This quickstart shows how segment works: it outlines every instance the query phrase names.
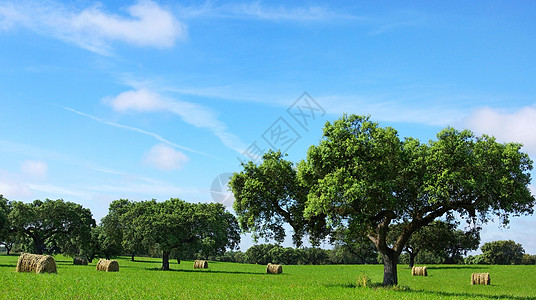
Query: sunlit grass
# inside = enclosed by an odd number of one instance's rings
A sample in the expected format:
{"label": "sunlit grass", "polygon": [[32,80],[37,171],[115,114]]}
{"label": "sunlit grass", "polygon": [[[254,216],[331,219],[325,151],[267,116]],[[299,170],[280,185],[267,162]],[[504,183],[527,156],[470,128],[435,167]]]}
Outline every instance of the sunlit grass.
{"label": "sunlit grass", "polygon": [[[265,266],[261,265],[209,262],[209,270],[193,270],[193,261],[183,261],[180,265],[173,261],[170,266],[173,271],[159,271],[161,263],[159,259],[139,258],[133,263],[127,258],[119,258],[120,272],[96,272],[96,261],[86,266],[72,265],[72,259],[57,255],[58,274],[43,274],[15,273],[15,267],[18,256],[0,255],[0,298],[27,299],[61,298],[65,299],[82,298],[98,299],[107,298],[184,298],[221,299],[225,298],[264,299],[312,298],[317,299],[491,299],[501,298],[520,299],[536,299],[536,266],[428,266],[429,277],[412,277],[409,269],[402,265],[398,269],[400,286],[387,289],[380,286],[384,268],[379,265],[283,266],[283,274],[275,275],[265,274]],[[474,272],[490,272],[492,286],[470,286],[470,275]],[[371,279],[371,287],[362,288],[356,287],[358,278],[364,273]]]}

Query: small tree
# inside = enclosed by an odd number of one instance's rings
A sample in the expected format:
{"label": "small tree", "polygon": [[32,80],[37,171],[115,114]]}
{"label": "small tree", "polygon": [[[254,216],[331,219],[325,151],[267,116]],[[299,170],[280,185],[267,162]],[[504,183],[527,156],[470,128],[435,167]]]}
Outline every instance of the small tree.
{"label": "small tree", "polygon": [[179,253],[184,249],[194,250],[208,256],[208,255],[222,253],[228,248],[233,249],[238,245],[240,238],[238,231],[238,225],[233,215],[226,211],[223,205],[214,203],[194,204],[177,199],[171,199],[164,202],[148,201],[138,202],[126,213],[126,217],[132,221],[135,235],[142,237],[142,243],[147,249],[155,246],[162,252],[162,270],[169,270],[169,259],[172,252]]}
{"label": "small tree", "polygon": [[9,214],[12,208],[11,203],[5,198],[0,193],[0,245],[4,245],[7,255],[9,255],[14,245],[18,240],[18,236],[16,231],[12,228],[10,217],[9,219]]}
{"label": "small tree", "polygon": [[126,216],[127,212],[132,208],[133,204],[132,202],[126,199],[114,200],[110,205],[108,214],[104,217],[101,220],[97,234],[97,239],[100,246],[101,253],[106,259],[110,259],[112,256],[116,256],[126,252],[131,255],[131,260],[134,260],[134,255],[138,252],[140,252],[141,242],[139,239],[134,238],[134,231],[132,223]]}
{"label": "small tree", "polygon": [[331,243],[335,245],[333,251],[332,258],[335,260],[341,261],[341,263],[356,264],[372,264],[377,263],[377,258],[378,254],[375,245],[361,232],[342,226],[333,231],[331,238]]}
{"label": "small tree", "polygon": [[0,242],[1,242],[6,238],[7,234],[9,231],[9,223],[8,219],[9,209],[9,204],[8,200],[4,198],[2,194],[0,194]]}
{"label": "small tree", "polygon": [[523,257],[521,263],[525,265],[535,265],[536,263],[536,255],[524,254],[523,253]]}
{"label": "small tree", "polygon": [[259,245],[254,245],[247,249],[245,254],[246,258],[246,262],[252,264],[265,264],[272,263],[272,258],[269,252],[274,248],[279,247],[274,244],[257,244]]}
{"label": "small tree", "polygon": [[[435,257],[439,263],[453,263],[462,259],[462,254],[466,254],[470,250],[477,250],[480,241],[479,232],[479,228],[477,227],[466,232],[456,229],[456,224],[436,220],[414,232],[406,244],[405,249],[409,257],[409,268],[413,267],[415,263],[415,259],[419,253],[426,253]],[[391,243],[396,242],[396,238],[400,235],[400,231],[407,225],[402,223],[393,226],[389,234],[389,239]]]}
{"label": "small tree", "polygon": [[496,241],[485,243],[481,248],[483,258],[486,264],[509,265],[517,264],[521,264],[523,258],[524,250],[521,244],[516,243],[510,239],[505,241]]}

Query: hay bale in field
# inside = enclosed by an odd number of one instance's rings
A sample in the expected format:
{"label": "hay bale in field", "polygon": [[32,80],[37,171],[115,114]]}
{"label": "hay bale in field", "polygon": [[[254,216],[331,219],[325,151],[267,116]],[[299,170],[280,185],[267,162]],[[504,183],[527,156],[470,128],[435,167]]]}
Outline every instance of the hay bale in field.
{"label": "hay bale in field", "polygon": [[281,274],[282,272],[282,266],[280,265],[268,263],[266,270],[267,273],[270,274]]}
{"label": "hay bale in field", "polygon": [[490,285],[490,274],[488,273],[472,273],[471,278],[471,285]]}
{"label": "hay bale in field", "polygon": [[86,258],[82,257],[75,257],[73,260],[73,264],[76,265],[88,265],[88,262]]}
{"label": "hay bale in field", "polygon": [[208,267],[208,261],[204,260],[195,260],[194,263],[194,268],[197,269],[207,269]]}
{"label": "hay bale in field", "polygon": [[416,266],[412,267],[412,276],[427,276],[427,268],[426,266],[422,267],[414,267]]}
{"label": "hay bale in field", "polygon": [[97,263],[96,270],[99,271],[114,272],[119,271],[119,265],[117,261],[113,260],[108,260],[102,259]]}
{"label": "hay bale in field", "polygon": [[21,254],[17,262],[16,272],[24,272],[47,273],[57,273],[56,263],[53,257],[49,255],[41,255],[25,253],[21,253]]}

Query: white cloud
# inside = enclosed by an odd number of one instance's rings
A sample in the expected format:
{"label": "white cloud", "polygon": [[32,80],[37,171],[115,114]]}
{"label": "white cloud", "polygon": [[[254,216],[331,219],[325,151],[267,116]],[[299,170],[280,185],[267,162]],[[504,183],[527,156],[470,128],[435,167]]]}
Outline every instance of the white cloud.
{"label": "white cloud", "polygon": [[46,163],[39,161],[34,161],[28,160],[21,163],[21,169],[22,173],[28,176],[35,178],[45,178],[47,174],[47,171],[48,167]]}
{"label": "white cloud", "polygon": [[129,91],[121,93],[117,97],[109,99],[104,100],[109,103],[115,111],[122,112],[128,111],[130,110],[143,112],[146,111],[152,111],[165,108],[166,107],[165,100],[157,94],[150,91],[146,89],[138,89],[140,90]]}
{"label": "white cloud", "polygon": [[166,48],[173,47],[176,41],[187,36],[186,27],[169,12],[151,0],[141,0],[132,5],[127,7],[128,17],[110,13],[104,11],[101,5],[96,5],[80,11],[59,2],[18,1],[14,2],[0,2],[0,29],[8,30],[18,24],[26,27],[45,36],[50,36],[71,43],[100,54],[109,54],[111,47],[110,43],[114,41],[121,41],[134,46]]}
{"label": "white cloud", "polygon": [[147,153],[145,158],[144,163],[148,165],[159,169],[168,171],[182,168],[190,159],[183,153],[163,144],[157,144],[150,149],[149,153]]}
{"label": "white cloud", "polygon": [[487,134],[495,136],[499,140],[503,142],[518,142],[524,145],[524,150],[533,156],[536,156],[536,106],[528,106],[520,109],[514,112],[507,112],[487,107],[483,108],[477,110],[466,119],[466,126],[472,130],[480,134]]}
{"label": "white cloud", "polygon": [[109,104],[115,110],[119,112],[135,111],[138,112],[153,112],[157,111],[173,113],[177,115],[185,122],[196,127],[210,130],[215,135],[220,139],[225,146],[240,153],[244,151],[245,147],[244,143],[237,137],[227,131],[227,126],[219,120],[216,114],[211,110],[198,104],[182,101],[178,101],[167,98],[155,92],[150,91],[145,88],[121,93],[117,97],[104,99],[104,102]]}
{"label": "white cloud", "polygon": [[20,181],[17,176],[6,171],[0,169],[0,192],[5,198],[10,199],[17,198],[30,197],[32,194],[31,188],[26,184]]}

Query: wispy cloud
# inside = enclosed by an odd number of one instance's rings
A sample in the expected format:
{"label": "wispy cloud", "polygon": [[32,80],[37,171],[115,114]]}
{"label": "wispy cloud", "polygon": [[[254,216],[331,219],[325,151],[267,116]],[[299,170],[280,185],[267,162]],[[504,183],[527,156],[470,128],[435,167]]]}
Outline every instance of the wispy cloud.
{"label": "wispy cloud", "polygon": [[314,5],[288,5],[292,3],[290,2],[286,5],[273,5],[260,2],[238,3],[228,3],[219,5],[209,2],[205,2],[204,4],[196,6],[182,7],[178,10],[178,14],[184,18],[197,18],[201,17],[220,18],[254,19],[258,20],[275,21],[300,22],[318,22],[337,21],[349,19],[361,19],[353,15],[342,12],[335,11],[326,6]]}
{"label": "wispy cloud", "polygon": [[401,100],[391,95],[377,95],[373,96],[365,95],[339,95],[313,96],[317,101],[329,114],[338,115],[345,113],[366,114],[370,114],[375,120],[391,122],[398,122],[417,123],[435,126],[446,126],[459,123],[468,113],[465,111],[463,106],[454,105],[451,103],[431,100],[427,101],[415,101]]}
{"label": "wispy cloud", "polygon": [[184,150],[193,153],[197,154],[214,159],[218,159],[217,157],[177,144],[170,141],[158,134],[138,128],[117,123],[104,120],[95,116],[85,113],[79,111],[68,107],[58,106],[61,108],[70,111],[74,113],[94,120],[101,123],[115,127],[132,131],[140,133],[146,135],[150,136],[163,143],[178,149]]}
{"label": "wispy cloud", "polygon": [[219,120],[216,114],[209,109],[198,104],[170,99],[148,89],[138,89],[124,92],[115,97],[103,100],[110,105],[115,111],[122,112],[130,111],[141,112],[170,112],[176,114],[185,122],[196,127],[210,130],[216,136],[220,139],[225,146],[240,153],[244,151],[245,145],[238,137],[228,132],[227,126]]}
{"label": "wispy cloud", "polygon": [[299,7],[277,6],[271,6],[258,2],[250,3],[238,4],[226,7],[229,12],[235,15],[240,16],[240,15],[255,18],[267,20],[298,21],[298,22],[309,21],[321,21],[334,20],[344,18],[351,18],[352,16],[345,14],[335,12],[325,7],[319,6],[303,6]]}
{"label": "wispy cloud", "polygon": [[173,47],[177,40],[186,38],[187,34],[186,26],[177,19],[173,14],[156,3],[149,0],[141,0],[126,8],[127,16],[106,12],[103,7],[99,4],[79,10],[59,2],[24,1],[8,2],[0,1],[0,29],[8,30],[18,25],[28,28],[42,35],[59,39],[66,42],[71,43],[96,53],[105,55],[110,54],[112,42],[119,41],[135,46],[165,48]]}
{"label": "wispy cloud", "polygon": [[391,32],[401,28],[422,26],[422,25],[426,24],[427,19],[427,15],[423,13],[414,11],[399,11],[395,13],[383,16],[379,16],[375,18],[369,18],[368,21],[371,25],[377,27],[369,32],[369,36],[376,36],[381,35],[385,33]]}

